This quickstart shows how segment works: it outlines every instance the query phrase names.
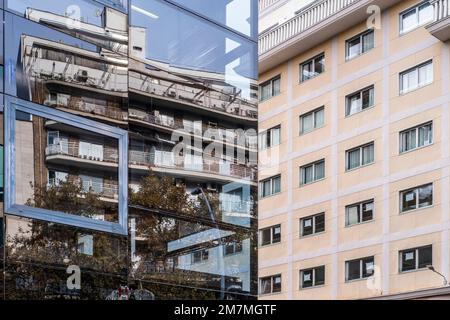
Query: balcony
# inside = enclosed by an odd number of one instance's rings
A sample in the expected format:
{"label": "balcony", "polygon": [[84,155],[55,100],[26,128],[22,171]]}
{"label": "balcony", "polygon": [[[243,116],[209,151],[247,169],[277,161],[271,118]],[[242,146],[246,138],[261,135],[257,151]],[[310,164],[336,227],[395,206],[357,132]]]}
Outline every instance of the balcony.
{"label": "balcony", "polygon": [[[99,195],[100,199],[113,200],[118,200],[118,193],[119,195],[118,185],[114,184],[100,182],[90,181],[81,181],[84,192],[92,192],[95,194]],[[48,185],[54,187],[52,186],[56,186],[61,182],[56,179],[49,179]]]}
{"label": "balcony", "polygon": [[[149,166],[154,168],[173,169],[179,170],[182,172],[174,172],[174,174],[183,175],[187,175],[199,178],[203,177],[205,178],[218,180],[224,182],[237,179],[256,181],[256,170],[247,166],[224,161],[212,163],[204,162],[201,157],[187,156],[177,162],[173,153],[168,151],[145,152],[137,151],[130,151],[129,160],[132,168],[146,170]],[[165,169],[164,172],[169,173]]]}
{"label": "balcony", "polygon": [[98,168],[107,169],[109,168],[117,171],[118,163],[118,151],[111,148],[104,148],[101,153],[97,150],[93,151],[87,150],[80,150],[80,142],[65,142],[61,141],[54,144],[49,144],[46,148],[45,152],[47,161],[57,164],[64,165],[75,165],[79,167],[94,169],[100,169]]}
{"label": "balcony", "polygon": [[259,0],[258,3],[259,7],[259,11],[260,15],[262,13],[269,8],[278,3],[282,1],[280,0]]}
{"label": "balcony", "polygon": [[450,0],[433,0],[430,2],[433,6],[434,10],[434,22],[427,26],[427,30],[434,36],[440,40],[444,42],[448,41],[450,38]]}
{"label": "balcony", "polygon": [[318,0],[313,2],[291,19],[280,25],[261,34],[259,38],[259,49],[260,73],[264,72],[297,55],[327,40],[333,36],[357,24],[362,22],[368,18],[367,9],[369,5],[377,5],[382,10],[387,8],[401,1],[399,0]]}

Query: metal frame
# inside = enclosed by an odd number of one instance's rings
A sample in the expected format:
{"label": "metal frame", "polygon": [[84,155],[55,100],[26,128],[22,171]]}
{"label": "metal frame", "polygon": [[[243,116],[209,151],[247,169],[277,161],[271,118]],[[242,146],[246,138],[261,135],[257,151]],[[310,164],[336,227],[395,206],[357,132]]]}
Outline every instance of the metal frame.
{"label": "metal frame", "polygon": [[[116,234],[124,235],[128,234],[127,222],[128,212],[128,135],[127,131],[57,110],[39,105],[16,98],[5,96],[4,120],[5,134],[5,198],[4,196],[5,213],[18,216],[73,226],[81,228]],[[117,139],[119,143],[119,170],[118,175],[119,181],[119,197],[118,201],[119,213],[119,219],[118,223],[94,220],[90,218],[72,215],[66,213],[31,207],[18,204],[16,202],[15,163],[15,143],[16,111],[21,111],[80,128],[92,132]]]}

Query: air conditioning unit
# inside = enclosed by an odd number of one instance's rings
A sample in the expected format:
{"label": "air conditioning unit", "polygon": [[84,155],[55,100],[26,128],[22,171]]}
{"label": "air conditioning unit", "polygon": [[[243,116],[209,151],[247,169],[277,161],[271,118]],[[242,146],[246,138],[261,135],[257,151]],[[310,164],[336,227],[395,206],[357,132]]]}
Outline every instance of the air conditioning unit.
{"label": "air conditioning unit", "polygon": [[77,71],[76,77],[77,81],[82,82],[87,82],[88,78],[88,71],[86,70],[78,70],[78,73]]}

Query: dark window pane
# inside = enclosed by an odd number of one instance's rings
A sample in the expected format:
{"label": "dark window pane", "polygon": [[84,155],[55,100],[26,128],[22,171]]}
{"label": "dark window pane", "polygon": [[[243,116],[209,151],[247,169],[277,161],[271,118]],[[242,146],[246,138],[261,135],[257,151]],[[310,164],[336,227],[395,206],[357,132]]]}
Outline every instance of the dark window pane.
{"label": "dark window pane", "polygon": [[432,205],[433,195],[433,188],[432,184],[428,184],[430,185],[424,186],[419,188],[419,207],[424,207]]}
{"label": "dark window pane", "polygon": [[367,202],[369,203],[364,203],[362,206],[362,220],[363,222],[372,220],[373,218],[373,209],[374,203],[372,202]]}
{"label": "dark window pane", "polygon": [[360,260],[357,260],[353,261],[347,262],[347,280],[352,280],[359,279],[361,276],[360,264]]}
{"label": "dark window pane", "polygon": [[326,231],[325,230],[325,214],[320,214],[315,217],[315,232],[317,233]]}
{"label": "dark window pane", "polygon": [[307,218],[302,220],[302,235],[305,236],[313,234],[313,219],[311,218]]}
{"label": "dark window pane", "polygon": [[362,276],[363,278],[370,277],[374,272],[374,258],[372,257],[364,259],[363,258],[362,265],[363,269]]}
{"label": "dark window pane", "polygon": [[273,288],[272,292],[274,293],[281,292],[281,276],[274,276],[273,279]]}
{"label": "dark window pane", "polygon": [[325,266],[322,266],[315,269],[315,285],[317,286],[326,284],[325,283]]}
{"label": "dark window pane", "polygon": [[429,247],[418,248],[419,263],[418,267],[421,268],[425,268],[429,265],[432,265],[432,246],[427,246]]}
{"label": "dark window pane", "polygon": [[410,251],[405,251],[401,252],[401,262],[402,260],[401,271],[403,271],[414,270],[416,267],[416,255],[415,250],[408,250]]}
{"label": "dark window pane", "polygon": [[279,226],[277,226],[273,228],[273,238],[272,243],[277,243],[281,241],[281,227]]}
{"label": "dark window pane", "polygon": [[416,209],[416,207],[417,195],[415,190],[411,190],[411,191],[402,192],[402,212]]}
{"label": "dark window pane", "polygon": [[323,56],[321,56],[315,59],[315,63],[314,68],[315,66],[315,75],[317,75],[323,73],[325,71],[325,67],[324,65],[325,61],[325,57]]}
{"label": "dark window pane", "polygon": [[313,271],[312,269],[310,270],[306,270],[302,272],[302,288],[306,288],[314,286],[313,285]]}
{"label": "dark window pane", "polygon": [[260,290],[261,294],[267,294],[271,293],[271,290],[272,278],[270,277],[266,278],[262,278],[260,282],[261,282],[260,285],[261,286]]}
{"label": "dark window pane", "polygon": [[267,245],[271,243],[271,229],[265,229],[261,231],[261,245]]}

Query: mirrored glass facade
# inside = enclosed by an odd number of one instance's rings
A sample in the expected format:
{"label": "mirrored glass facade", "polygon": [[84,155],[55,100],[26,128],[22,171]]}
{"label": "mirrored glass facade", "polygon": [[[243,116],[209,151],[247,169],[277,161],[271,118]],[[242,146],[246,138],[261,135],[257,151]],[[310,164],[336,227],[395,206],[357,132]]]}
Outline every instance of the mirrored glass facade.
{"label": "mirrored glass facade", "polygon": [[0,100],[1,104],[0,165],[0,243],[1,299],[91,299],[112,300],[211,299],[254,299],[257,294],[257,42],[256,1],[98,0],[56,1],[30,0],[5,0],[1,10],[4,23],[0,25]]}

